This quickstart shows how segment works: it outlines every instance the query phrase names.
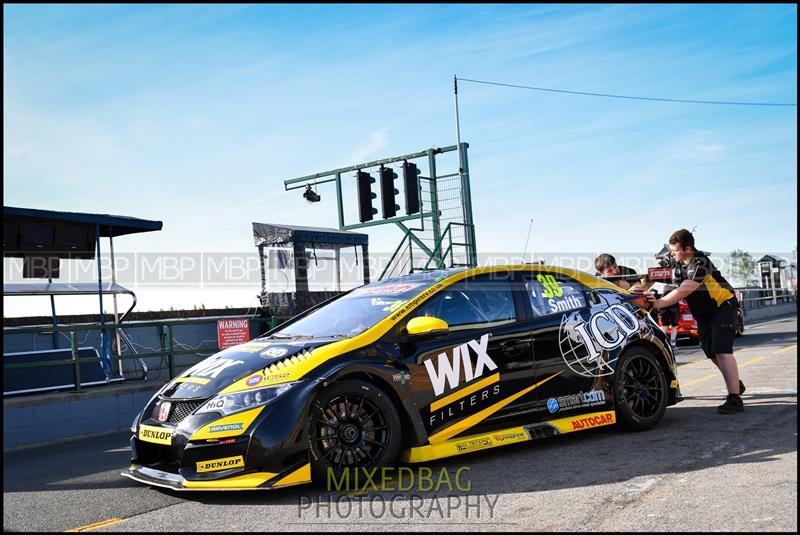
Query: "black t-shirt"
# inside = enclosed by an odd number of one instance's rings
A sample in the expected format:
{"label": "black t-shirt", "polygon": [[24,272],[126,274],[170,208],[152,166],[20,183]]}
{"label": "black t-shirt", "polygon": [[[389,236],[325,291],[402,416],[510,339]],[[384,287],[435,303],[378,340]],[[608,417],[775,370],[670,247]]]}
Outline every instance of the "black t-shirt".
{"label": "black t-shirt", "polygon": [[735,299],[735,294],[733,288],[704,253],[696,251],[694,256],[686,266],[679,262],[675,270],[675,283],[679,284],[686,280],[691,280],[700,283],[699,287],[685,298],[692,314],[698,322],[709,323],[717,309],[731,299]]}

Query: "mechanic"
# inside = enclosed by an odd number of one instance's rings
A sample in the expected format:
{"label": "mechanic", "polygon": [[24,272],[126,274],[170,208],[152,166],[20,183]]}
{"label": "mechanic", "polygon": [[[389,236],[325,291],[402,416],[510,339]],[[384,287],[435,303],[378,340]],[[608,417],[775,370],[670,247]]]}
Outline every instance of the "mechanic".
{"label": "mechanic", "polygon": [[[602,254],[595,258],[596,276],[603,277],[611,277],[631,275],[636,275],[635,270],[625,266],[621,266],[617,265],[616,260],[611,254]],[[630,289],[633,283],[623,279],[618,279],[610,281],[624,289]]]}
{"label": "mechanic", "polygon": [[[677,302],[675,304],[663,308],[660,312],[660,318],[664,332],[670,335],[671,343],[673,349],[677,349],[677,339],[679,319],[679,306]],[[666,295],[677,287],[670,285],[664,287],[664,295]]]}
{"label": "mechanic", "polygon": [[[738,304],[733,289],[706,255],[695,248],[694,238],[691,232],[681,228],[669,237],[669,247],[676,262],[675,273],[675,282],[679,287],[657,300],[650,291],[645,294],[655,308],[662,309],[676,304],[683,298],[697,322],[702,348],[707,357],[718,367],[725,381],[728,392],[725,402],[716,409],[720,414],[731,414],[741,412],[744,408],[741,396],[746,389],[739,377],[738,366],[733,351]],[[651,281],[633,289],[634,292],[643,292],[651,286]]]}

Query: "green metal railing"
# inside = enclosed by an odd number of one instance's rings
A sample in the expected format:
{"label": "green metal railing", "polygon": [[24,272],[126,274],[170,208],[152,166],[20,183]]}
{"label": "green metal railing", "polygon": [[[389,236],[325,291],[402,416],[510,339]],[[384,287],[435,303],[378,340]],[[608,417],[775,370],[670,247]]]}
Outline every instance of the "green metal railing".
{"label": "green metal railing", "polygon": [[[232,318],[227,316],[170,320],[164,320],[118,323],[92,323],[54,326],[46,325],[15,327],[3,327],[3,337],[19,334],[45,334],[68,333],[70,342],[71,358],[51,360],[28,363],[3,364],[4,373],[12,369],[73,365],[75,392],[81,392],[80,363],[102,362],[103,357],[79,357],[76,333],[83,331],[98,331],[122,329],[135,329],[149,327],[166,328],[165,350],[125,355],[113,355],[112,359],[117,361],[141,359],[151,357],[166,357],[170,379],[175,376],[175,356],[219,351],[218,344],[202,349],[176,349],[173,329],[180,326],[209,324],[214,323],[219,319]],[[268,325],[264,332],[275,328],[278,323],[276,315],[268,317],[249,317],[250,321]]]}

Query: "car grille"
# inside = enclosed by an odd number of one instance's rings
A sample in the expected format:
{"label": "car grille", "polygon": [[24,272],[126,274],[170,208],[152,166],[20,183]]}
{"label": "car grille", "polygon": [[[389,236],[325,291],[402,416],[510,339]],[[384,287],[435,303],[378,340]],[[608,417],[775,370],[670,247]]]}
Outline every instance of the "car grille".
{"label": "car grille", "polygon": [[[206,401],[204,399],[199,401],[192,401],[184,402],[180,401],[176,402],[173,401],[168,420],[164,423],[176,425],[178,424],[191,414]],[[157,403],[153,413],[153,418],[157,418],[159,405]]]}

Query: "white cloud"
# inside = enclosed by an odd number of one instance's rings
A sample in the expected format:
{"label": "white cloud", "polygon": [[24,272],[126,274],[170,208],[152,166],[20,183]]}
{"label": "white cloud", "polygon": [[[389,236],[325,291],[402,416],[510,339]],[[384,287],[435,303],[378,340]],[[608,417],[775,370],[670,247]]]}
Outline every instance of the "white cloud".
{"label": "white cloud", "polygon": [[362,162],[374,155],[389,145],[387,133],[388,128],[382,128],[371,133],[367,140],[360,146],[353,151],[349,159],[350,162]]}

